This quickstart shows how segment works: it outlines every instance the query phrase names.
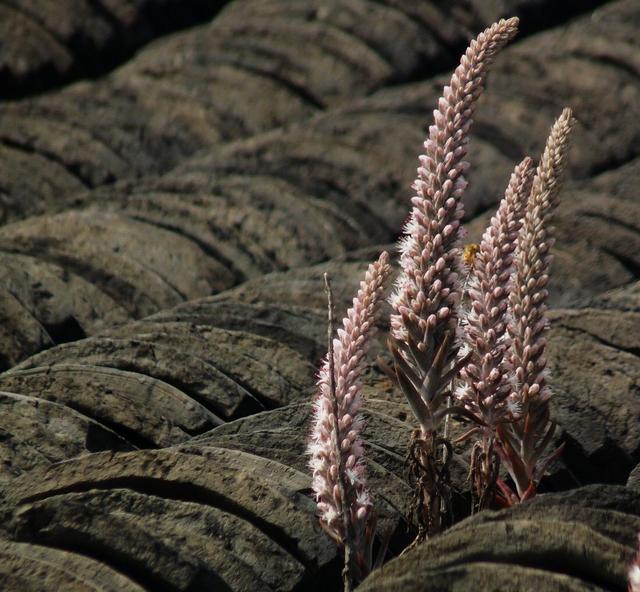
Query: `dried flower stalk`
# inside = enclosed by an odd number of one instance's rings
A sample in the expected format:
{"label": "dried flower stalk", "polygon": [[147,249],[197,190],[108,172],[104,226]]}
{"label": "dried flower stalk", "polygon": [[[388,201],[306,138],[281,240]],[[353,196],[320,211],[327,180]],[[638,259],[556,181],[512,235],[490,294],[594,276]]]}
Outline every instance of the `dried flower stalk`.
{"label": "dried flower stalk", "polygon": [[375,526],[375,518],[370,494],[367,487],[363,460],[364,450],[360,435],[364,422],[360,414],[362,402],[360,375],[383,295],[384,283],[390,272],[388,253],[383,252],[378,260],[369,266],[359,290],[336,338],[332,340],[332,307],[330,287],[326,279],[329,296],[329,352],[319,372],[318,394],[314,404],[314,419],[308,449],[313,478],[312,487],[316,497],[320,521],[324,529],[345,552],[345,589],[350,589],[350,580],[366,577],[371,565],[371,548]]}
{"label": "dried flower stalk", "polygon": [[551,398],[551,391],[547,383],[545,350],[547,343],[544,335],[549,325],[545,315],[548,293],[546,289],[552,259],[550,249],[554,242],[553,230],[549,223],[558,204],[558,193],[564,168],[573,119],[571,110],[566,107],[553,126],[535,175],[523,225],[518,238],[515,260],[515,273],[509,302],[512,319],[508,327],[512,342],[509,362],[514,387],[509,400],[521,409],[520,419],[510,424],[498,426],[499,452],[504,465],[515,483],[516,492],[511,492],[502,482],[501,487],[506,503],[512,503],[526,499],[535,494],[538,483],[548,465],[559,453],[561,449],[545,457],[544,453],[555,431],[555,423],[550,421],[549,402]]}

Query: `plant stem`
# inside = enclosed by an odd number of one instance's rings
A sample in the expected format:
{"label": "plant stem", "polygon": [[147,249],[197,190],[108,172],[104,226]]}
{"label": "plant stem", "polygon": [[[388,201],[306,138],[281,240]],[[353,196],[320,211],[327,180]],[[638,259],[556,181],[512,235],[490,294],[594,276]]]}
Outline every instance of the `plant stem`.
{"label": "plant stem", "polygon": [[[450,424],[451,418],[450,414],[447,414],[444,421],[443,438],[446,441],[449,437]],[[443,495],[440,500],[440,511],[441,517],[447,517],[447,505],[450,500],[445,499]],[[442,463],[445,471],[449,460],[449,449],[447,445],[443,446]],[[454,380],[452,380],[450,384],[450,389],[451,393],[447,398],[447,408],[451,407],[454,387]]]}

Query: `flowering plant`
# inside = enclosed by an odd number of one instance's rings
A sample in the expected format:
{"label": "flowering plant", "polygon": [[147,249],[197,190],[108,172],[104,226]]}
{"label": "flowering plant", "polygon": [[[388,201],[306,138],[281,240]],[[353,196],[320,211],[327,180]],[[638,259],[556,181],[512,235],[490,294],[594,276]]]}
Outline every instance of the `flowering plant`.
{"label": "flowering plant", "polygon": [[[508,506],[533,496],[548,464],[562,452],[546,453],[555,430],[549,408],[551,393],[546,374],[546,305],[553,233],[549,223],[558,202],[558,193],[573,121],[571,110],[566,108],[554,124],[537,168],[528,156],[515,167],[504,196],[479,245],[463,253],[461,241],[468,137],[476,105],[495,54],[517,33],[518,18],[497,21],[471,42],[438,102],[418,170],[411,212],[400,243],[400,268],[391,302],[389,347],[394,360],[396,378],[418,422],[410,448],[410,466],[416,487],[414,503],[419,529],[415,544],[446,526],[449,488],[447,466],[453,452],[446,428],[448,418],[454,415],[469,426],[457,442],[475,438],[469,467],[477,510],[495,501]],[[389,266],[387,253],[371,266],[335,340],[329,340],[329,353],[321,370],[309,451],[321,524],[345,551],[345,588],[371,568],[371,545],[375,523],[370,496],[365,484],[359,411],[362,403],[358,379]],[[508,472],[512,486],[500,475],[501,466]]]}

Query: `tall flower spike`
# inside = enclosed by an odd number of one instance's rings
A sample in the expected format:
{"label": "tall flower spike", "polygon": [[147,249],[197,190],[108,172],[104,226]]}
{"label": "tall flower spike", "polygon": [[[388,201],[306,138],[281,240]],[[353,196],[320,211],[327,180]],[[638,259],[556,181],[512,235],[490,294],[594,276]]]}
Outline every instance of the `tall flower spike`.
{"label": "tall flower spike", "polygon": [[[375,263],[370,265],[350,308],[333,343],[333,365],[328,354],[319,372],[318,392],[314,405],[314,415],[308,450],[312,475],[312,487],[315,494],[321,525],[340,547],[349,544],[355,553],[354,561],[362,572],[370,563],[372,503],[366,484],[363,456],[364,450],[360,435],[363,425],[360,411],[362,403],[360,375],[383,295],[385,281],[390,272],[388,253],[383,252]],[[331,381],[331,367],[335,377]]]}
{"label": "tall flower spike", "polygon": [[420,162],[418,177],[413,186],[417,193],[412,199],[413,208],[400,245],[402,271],[390,302],[394,311],[391,317],[392,349],[399,381],[425,434],[434,432],[444,412],[441,408],[445,397],[443,390],[458,369],[452,367],[456,357],[455,337],[457,325],[456,309],[460,300],[460,289],[457,272],[459,265],[459,236],[464,212],[461,199],[467,183],[463,175],[469,164],[464,160],[467,150],[468,135],[476,102],[482,91],[488,67],[496,54],[517,32],[518,18],[511,18],[493,24],[472,41],[439,101]]}
{"label": "tall flower spike", "polygon": [[481,438],[473,445],[471,464],[471,478],[478,510],[483,510],[493,497],[499,470],[499,458],[494,447],[496,426],[507,419],[509,414],[507,399],[511,391],[509,377],[503,362],[508,349],[507,330],[507,313],[513,255],[526,208],[534,173],[533,162],[528,156],[515,169],[496,214],[491,220],[474,257],[467,288],[469,308],[466,318],[464,341],[468,353],[467,362],[460,372],[462,383],[456,392],[457,402],[477,418],[475,427],[467,433],[465,437],[480,432]]}
{"label": "tall flower spike", "polygon": [[473,259],[473,267],[468,284],[469,311],[466,317],[465,343],[470,352],[467,364],[460,370],[463,383],[457,393],[458,401],[480,419],[489,431],[493,431],[496,425],[507,417],[506,400],[512,389],[503,362],[508,349],[507,334],[507,312],[513,257],[532,185],[534,171],[532,158],[526,157],[515,169],[496,214],[492,219],[482,238],[479,248]]}
{"label": "tall flower spike", "polygon": [[518,499],[522,500],[534,494],[539,480],[555,454],[544,458],[543,454],[554,433],[555,425],[549,418],[549,402],[551,394],[546,377],[546,340],[543,335],[549,325],[546,316],[547,285],[552,258],[550,249],[554,242],[552,227],[549,223],[557,205],[562,173],[565,166],[570,134],[573,124],[572,111],[566,107],[553,126],[535,175],[523,225],[518,238],[513,285],[509,301],[512,320],[508,328],[512,340],[509,364],[515,388],[510,397],[513,403],[521,407],[521,419],[499,430],[503,462],[516,484]]}

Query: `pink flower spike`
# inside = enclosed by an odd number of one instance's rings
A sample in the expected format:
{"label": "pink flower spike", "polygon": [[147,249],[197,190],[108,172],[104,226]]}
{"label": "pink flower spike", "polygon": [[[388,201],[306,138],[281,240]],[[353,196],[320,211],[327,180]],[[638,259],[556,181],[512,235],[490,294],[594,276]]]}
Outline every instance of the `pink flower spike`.
{"label": "pink flower spike", "polygon": [[491,432],[499,421],[506,419],[508,412],[506,401],[511,391],[509,380],[503,362],[506,353],[507,321],[506,309],[509,290],[509,277],[518,235],[522,225],[534,174],[533,161],[528,156],[515,168],[497,212],[483,236],[478,251],[475,255],[468,283],[470,306],[465,319],[465,342],[470,353],[467,364],[461,369],[461,376],[468,387],[460,391],[459,403],[483,420]]}
{"label": "pink flower spike", "polygon": [[309,466],[312,472],[312,485],[322,526],[339,545],[354,551],[356,563],[361,564],[369,544],[368,537],[372,536],[372,510],[362,461],[363,449],[360,433],[363,426],[360,413],[362,403],[360,378],[368,345],[383,298],[384,283],[390,273],[389,254],[384,251],[377,261],[369,266],[356,297],[343,322],[343,328],[338,331],[339,338],[333,341],[333,361],[327,356],[319,372],[317,396],[313,406],[314,416],[307,451],[310,457]]}
{"label": "pink flower spike", "polygon": [[498,429],[499,439],[498,451],[516,486],[518,499],[523,500],[534,495],[539,481],[548,465],[561,452],[561,448],[544,457],[545,450],[555,432],[555,425],[550,419],[549,402],[551,398],[551,391],[547,383],[546,341],[544,334],[548,328],[546,300],[549,292],[544,288],[548,278],[552,259],[548,249],[553,243],[553,229],[549,223],[558,204],[558,196],[573,123],[572,111],[566,107],[553,126],[535,175],[522,227],[519,234],[514,258],[515,270],[509,302],[510,320],[508,328],[512,344],[507,365],[511,376],[509,380],[514,387],[510,395],[511,406],[521,407],[521,416],[518,420]]}
{"label": "pink flower spike", "polygon": [[[461,221],[464,213],[461,197],[467,184],[464,175],[469,165],[465,160],[469,132],[475,107],[483,88],[489,66],[497,53],[517,32],[518,18],[497,21],[478,36],[470,44],[438,102],[438,109],[434,111],[434,124],[429,127],[429,136],[425,142],[425,154],[420,157],[419,177],[413,185],[417,194],[411,201],[413,207],[400,246],[402,270],[390,301],[393,311],[391,318],[392,352],[396,360],[396,369],[408,368],[407,376],[417,375],[424,388],[410,385],[411,380],[399,378],[424,434],[434,433],[443,414],[436,415],[436,410],[441,407],[445,382],[441,379],[451,374],[458,349],[456,335],[458,320],[457,309],[462,295],[459,281]],[[421,352],[419,368],[415,363],[414,350]],[[423,382],[428,373],[433,379]]]}

